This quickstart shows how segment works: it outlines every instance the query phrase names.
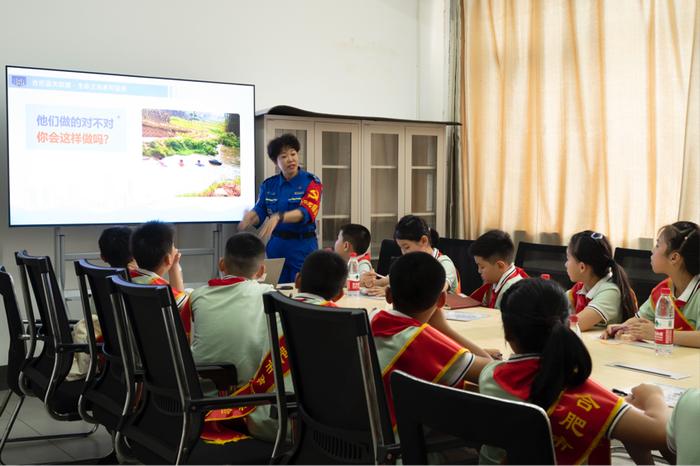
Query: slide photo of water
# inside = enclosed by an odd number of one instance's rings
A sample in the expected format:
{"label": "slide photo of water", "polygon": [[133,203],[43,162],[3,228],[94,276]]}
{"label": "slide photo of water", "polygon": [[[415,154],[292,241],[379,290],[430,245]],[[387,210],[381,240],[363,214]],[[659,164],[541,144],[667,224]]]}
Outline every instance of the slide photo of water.
{"label": "slide photo of water", "polygon": [[166,185],[176,197],[241,197],[240,170],[240,115],[235,113],[215,113],[181,110],[153,109],[142,109],[142,159],[145,171],[151,176],[157,177],[161,186]]}

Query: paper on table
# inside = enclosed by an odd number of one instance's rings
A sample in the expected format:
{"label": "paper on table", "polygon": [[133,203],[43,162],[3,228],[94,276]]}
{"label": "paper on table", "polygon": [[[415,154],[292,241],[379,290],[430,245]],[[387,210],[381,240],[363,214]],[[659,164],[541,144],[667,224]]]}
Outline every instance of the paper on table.
{"label": "paper on table", "polygon": [[[673,407],[677,404],[678,400],[681,396],[688,389],[686,388],[678,387],[665,384],[659,383],[654,382],[653,384],[661,388],[663,392],[664,399],[668,407]],[[633,387],[629,387],[624,390],[630,394]]]}
{"label": "paper on table", "polygon": [[488,314],[483,312],[467,311],[444,310],[445,317],[447,320],[462,321],[470,321],[477,320],[488,317]]}
{"label": "paper on table", "polygon": [[610,367],[614,367],[636,371],[658,376],[673,379],[678,380],[690,377],[686,374],[667,371],[662,369],[640,366],[632,364],[621,362],[612,362],[614,363],[605,364]]}

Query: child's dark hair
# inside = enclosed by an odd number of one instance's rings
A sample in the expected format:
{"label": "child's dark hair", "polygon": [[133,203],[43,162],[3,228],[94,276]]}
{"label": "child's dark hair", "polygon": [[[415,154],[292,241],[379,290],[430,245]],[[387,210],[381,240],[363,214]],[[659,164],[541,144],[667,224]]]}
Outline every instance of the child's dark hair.
{"label": "child's dark hair", "polygon": [[500,230],[494,229],[487,232],[478,237],[470,247],[469,253],[473,256],[478,256],[490,262],[501,260],[509,264],[513,262],[515,249],[514,244],[509,234]]}
{"label": "child's dark hair", "polygon": [[605,277],[610,269],[612,273],[611,281],[619,288],[621,295],[621,305],[622,317],[624,321],[634,316],[637,310],[637,301],[625,271],[613,258],[613,249],[608,239],[603,234],[589,230],[585,230],[572,236],[568,246],[569,252],[576,260],[592,267],[594,274],[600,278]]}
{"label": "child's dark hair", "polygon": [[345,284],[347,277],[347,263],[335,252],[324,250],[317,250],[307,256],[300,271],[301,280],[299,291],[303,293],[311,293],[322,297],[327,300],[331,300],[341,292]]}
{"label": "child's dark hair", "polygon": [[134,259],[131,253],[130,242],[132,231],[129,227],[122,226],[107,228],[103,230],[98,240],[98,244],[101,255],[104,261],[108,263],[111,267],[117,267],[126,268],[129,263]]}
{"label": "child's dark hair", "polygon": [[428,237],[429,242],[432,247],[436,247],[439,240],[439,233],[434,229],[429,227],[424,219],[414,215],[406,215],[399,220],[395,227],[394,236],[394,240],[405,240],[417,242],[424,236]]}
{"label": "child's dark hair", "polygon": [[359,255],[364,254],[369,248],[371,240],[371,233],[364,225],[348,223],[340,227],[340,229],[343,240],[349,242],[352,246],[355,252]]}
{"label": "child's dark hair", "polygon": [[300,143],[297,137],[290,133],[286,133],[272,140],[268,143],[267,150],[268,157],[274,162],[276,163],[278,157],[285,147],[293,148],[298,153],[300,150]]}
{"label": "child's dark hair", "polygon": [[412,252],[401,256],[394,262],[389,276],[390,284],[390,290],[393,300],[393,307],[398,311],[409,314],[426,310],[435,304],[443,290],[446,278],[445,271],[441,264],[431,255],[424,252]]}
{"label": "child's dark hair", "polygon": [[147,270],[154,271],[171,251],[173,247],[174,243],[175,232],[174,227],[170,224],[155,220],[144,223],[133,232],[131,240],[131,247],[132,253],[139,267]]}
{"label": "child's dark hair", "polygon": [[700,229],[697,224],[687,221],[679,221],[661,228],[658,235],[663,239],[667,246],[667,254],[677,251],[683,258],[686,270],[693,276],[700,274]]}
{"label": "child's dark hair", "polygon": [[562,288],[554,281],[535,278],[528,278],[517,282],[506,291],[501,301],[501,313],[506,340],[516,343],[520,353],[541,353],[540,365],[531,387],[529,401],[547,410],[564,389],[578,386],[589,378],[592,368],[591,357],[581,339],[568,328],[568,301]]}
{"label": "child's dark hair", "polygon": [[250,277],[256,273],[265,257],[265,246],[261,239],[256,235],[246,232],[242,232],[235,234],[228,239],[225,247],[224,264],[227,273],[245,277]]}

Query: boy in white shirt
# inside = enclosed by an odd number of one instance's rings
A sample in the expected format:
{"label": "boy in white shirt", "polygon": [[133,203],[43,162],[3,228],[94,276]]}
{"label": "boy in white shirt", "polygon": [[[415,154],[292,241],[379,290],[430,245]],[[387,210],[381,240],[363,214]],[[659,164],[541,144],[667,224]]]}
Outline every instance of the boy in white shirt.
{"label": "boy in white shirt", "polygon": [[360,275],[373,271],[369,249],[371,240],[371,235],[368,229],[362,225],[349,223],[341,226],[337,239],[334,245],[334,251],[343,258],[343,260],[347,263],[352,253],[357,254]]}

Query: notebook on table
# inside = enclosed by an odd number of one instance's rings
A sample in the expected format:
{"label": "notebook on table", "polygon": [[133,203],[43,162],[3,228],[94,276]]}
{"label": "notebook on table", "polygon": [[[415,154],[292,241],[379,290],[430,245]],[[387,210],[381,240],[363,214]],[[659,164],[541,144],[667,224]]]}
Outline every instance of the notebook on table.
{"label": "notebook on table", "polygon": [[447,293],[446,302],[444,308],[447,309],[463,309],[477,307],[482,306],[483,304],[470,296],[458,294]]}

